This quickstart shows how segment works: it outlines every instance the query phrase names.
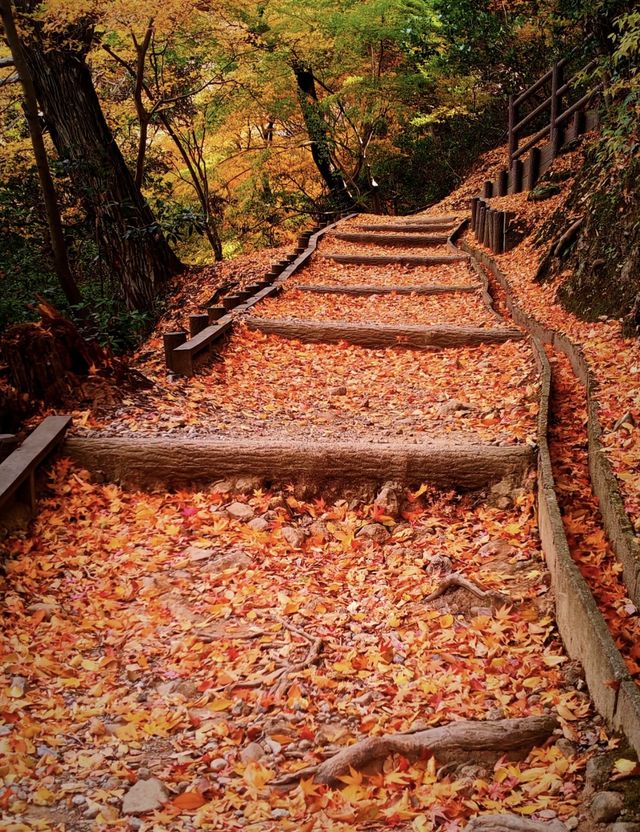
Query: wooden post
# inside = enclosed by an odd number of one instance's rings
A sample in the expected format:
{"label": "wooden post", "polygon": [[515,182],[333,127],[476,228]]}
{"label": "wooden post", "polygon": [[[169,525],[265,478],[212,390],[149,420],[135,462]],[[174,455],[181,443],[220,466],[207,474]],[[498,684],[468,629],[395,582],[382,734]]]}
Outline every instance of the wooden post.
{"label": "wooden post", "polygon": [[471,228],[474,232],[476,228],[478,209],[479,197],[472,198],[470,203],[471,211]]}
{"label": "wooden post", "polygon": [[514,103],[514,95],[509,95],[508,125],[508,139],[509,161],[510,166],[513,159],[513,154],[517,151],[518,141],[517,135],[514,129],[516,122],[517,109]]}
{"label": "wooden post", "polygon": [[193,337],[207,327],[209,322],[208,314],[202,313],[204,314],[193,314],[189,316],[189,332],[191,337]]}
{"label": "wooden post", "polygon": [[500,211],[496,213],[495,220],[493,253],[500,254],[504,251],[503,238],[503,234],[505,211]]}
{"label": "wooden post", "polygon": [[172,354],[175,348],[186,342],[187,338],[187,333],[183,331],[171,331],[163,334],[163,342],[165,358],[165,364],[168,370],[174,371],[173,360]]}
{"label": "wooden post", "polygon": [[208,320],[209,324],[213,323],[217,320],[225,315],[227,311],[224,306],[210,306],[207,311],[208,313]]}
{"label": "wooden post", "polygon": [[491,233],[492,219],[493,209],[487,209],[485,220],[484,230],[482,243],[486,247],[490,247]]}
{"label": "wooden post", "polygon": [[540,157],[541,153],[539,148],[535,147],[531,149],[529,156],[526,187],[526,190],[533,190],[538,179],[540,167]]}
{"label": "wooden post", "polygon": [[222,299],[222,303],[225,309],[226,310],[230,310],[237,306],[241,302],[242,298],[237,294],[229,294]]}
{"label": "wooden post", "polygon": [[497,196],[503,196],[507,194],[508,186],[508,172],[505,168],[498,173],[497,182]]}
{"label": "wooden post", "polygon": [[553,157],[557,156],[561,143],[560,137],[561,135],[561,128],[556,124],[561,111],[561,96],[557,93],[562,84],[563,73],[562,66],[558,61],[553,65],[552,76],[551,105],[550,130],[550,140],[552,147]]}
{"label": "wooden post", "polygon": [[512,162],[511,168],[510,185],[511,193],[516,194],[522,192],[523,184],[523,163],[521,159],[517,159]]}
{"label": "wooden post", "polygon": [[483,189],[483,198],[491,198],[493,195],[493,183],[490,181],[485,181]]}
{"label": "wooden post", "polygon": [[483,231],[486,214],[486,207],[484,203],[480,201],[478,209],[478,220],[475,234],[477,242],[481,242],[483,238]]}

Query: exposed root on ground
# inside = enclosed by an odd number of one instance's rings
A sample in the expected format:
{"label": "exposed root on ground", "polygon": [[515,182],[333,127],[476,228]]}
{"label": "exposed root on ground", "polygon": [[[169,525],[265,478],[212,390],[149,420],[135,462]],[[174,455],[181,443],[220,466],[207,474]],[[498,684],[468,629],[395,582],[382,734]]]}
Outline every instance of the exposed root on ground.
{"label": "exposed root on ground", "polygon": [[339,778],[351,770],[361,770],[375,763],[380,763],[392,754],[400,754],[411,760],[433,755],[441,762],[475,760],[478,755],[484,759],[489,755],[500,756],[504,754],[524,756],[534,747],[543,744],[558,726],[557,719],[547,716],[491,721],[463,721],[412,733],[397,733],[379,737],[370,737],[355,743],[318,765],[310,766],[286,775],[271,782],[272,786],[286,786],[295,783],[304,778],[312,777],[318,783],[333,785],[339,782]]}
{"label": "exposed root on ground", "polygon": [[506,603],[509,599],[500,593],[494,592],[490,590],[485,590],[472,582],[459,573],[452,573],[446,576],[434,591],[424,598],[424,602],[430,602],[440,597],[451,588],[461,588],[470,592],[479,598],[494,600],[502,600]]}
{"label": "exposed root on ground", "polygon": [[515,815],[486,814],[472,819],[469,824],[465,827],[464,832],[566,832],[567,827],[559,821],[538,821]]}

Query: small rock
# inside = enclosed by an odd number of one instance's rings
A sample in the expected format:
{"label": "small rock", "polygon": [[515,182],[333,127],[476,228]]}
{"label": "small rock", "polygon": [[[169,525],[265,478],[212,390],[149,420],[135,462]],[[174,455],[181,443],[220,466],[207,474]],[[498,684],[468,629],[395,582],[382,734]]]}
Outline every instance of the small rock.
{"label": "small rock", "polygon": [[585,773],[585,782],[586,786],[596,790],[605,784],[608,780],[611,772],[612,762],[607,756],[593,756],[587,762]]}
{"label": "small rock", "polygon": [[579,819],[575,816],[566,820],[565,823],[566,828],[571,832],[578,827],[579,823]]}
{"label": "small rock", "polygon": [[262,516],[253,519],[247,524],[249,528],[255,531],[266,531],[270,525],[268,520]]}
{"label": "small rock", "polygon": [[233,488],[233,483],[227,480],[221,480],[214,483],[211,488],[212,492],[217,493],[226,493],[230,492]]}
{"label": "small rock", "polygon": [[255,762],[262,758],[265,754],[264,750],[258,743],[252,742],[240,752],[240,759],[243,764],[247,765],[252,762]]}
{"label": "small rock", "polygon": [[374,500],[374,505],[380,508],[387,515],[391,517],[397,517],[400,509],[400,501],[402,494],[402,488],[398,483],[392,482],[386,482]]}
{"label": "small rock", "polygon": [[614,821],[618,816],[622,810],[624,803],[623,797],[620,793],[612,791],[600,791],[594,796],[590,804],[590,812],[595,822],[600,823],[604,823]]}
{"label": "small rock", "polygon": [[282,808],[276,808],[271,811],[272,818],[277,819],[281,819],[289,816],[289,810]]}
{"label": "small rock", "polygon": [[435,572],[450,573],[453,568],[453,562],[448,556],[440,555],[436,555],[429,560],[424,566],[425,571],[430,574]]}
{"label": "small rock", "polygon": [[235,490],[239,493],[247,495],[251,495],[262,486],[262,482],[260,478],[256,477],[244,476],[246,477],[239,477],[235,482]]}
{"label": "small rock", "polygon": [[169,800],[169,795],[163,783],[156,778],[151,778],[146,780],[141,780],[135,783],[125,795],[122,804],[122,813],[135,815],[142,814],[158,809]]}
{"label": "small rock", "polygon": [[150,770],[146,767],[141,767],[137,770],[136,775],[138,780],[146,780],[150,779],[151,775]]}
{"label": "small rock", "polygon": [[306,538],[306,535],[303,529],[287,526],[286,526],[281,529],[282,536],[289,545],[293,548],[301,548]]}
{"label": "small rock", "polygon": [[347,394],[347,390],[346,386],[337,386],[329,389],[328,393],[330,397],[336,397],[343,396]]}
{"label": "small rock", "polygon": [[501,496],[495,499],[495,507],[500,509],[505,510],[511,507],[513,501],[509,497],[505,496]]}
{"label": "small rock", "polygon": [[174,692],[179,694],[186,699],[190,699],[196,696],[198,692],[196,685],[192,680],[186,679],[175,684]]}
{"label": "small rock", "polygon": [[439,416],[444,416],[451,415],[457,412],[469,411],[472,409],[471,405],[456,399],[452,399],[441,404],[437,411]]}
{"label": "small rock", "polygon": [[479,551],[480,556],[486,556],[509,557],[514,555],[518,552],[513,546],[503,541],[497,540],[495,541],[490,541],[482,546]]}
{"label": "small rock", "polygon": [[72,797],[71,803],[75,806],[80,806],[84,805],[86,801],[86,797],[81,794],[77,794]]}
{"label": "small rock", "polygon": [[233,502],[226,509],[229,514],[233,517],[240,520],[248,520],[254,517],[254,511],[252,507],[245,503]]}
{"label": "small rock", "polygon": [[208,560],[215,556],[215,552],[213,549],[203,548],[195,546],[189,546],[185,551],[185,555],[193,562]]}
{"label": "small rock", "polygon": [[133,817],[129,819],[129,823],[130,827],[134,829],[138,829],[142,828],[143,824],[142,820],[138,818]]}
{"label": "small rock", "polygon": [[[568,758],[572,758],[576,753],[576,745],[568,739],[564,738],[560,738],[556,743],[557,748],[561,752],[564,757]],[[531,701],[531,698],[528,699]]]}
{"label": "small rock", "polygon": [[210,762],[209,767],[212,771],[216,772],[224,769],[227,765],[227,761],[223,758],[215,758]]}
{"label": "small rock", "polygon": [[389,537],[389,533],[383,525],[376,523],[370,523],[359,529],[356,535],[359,538],[363,537],[379,543],[385,542]]}
{"label": "small rock", "polygon": [[233,551],[221,555],[215,558],[213,562],[208,563],[203,571],[210,573],[220,573],[228,569],[251,565],[251,557],[240,551]]}

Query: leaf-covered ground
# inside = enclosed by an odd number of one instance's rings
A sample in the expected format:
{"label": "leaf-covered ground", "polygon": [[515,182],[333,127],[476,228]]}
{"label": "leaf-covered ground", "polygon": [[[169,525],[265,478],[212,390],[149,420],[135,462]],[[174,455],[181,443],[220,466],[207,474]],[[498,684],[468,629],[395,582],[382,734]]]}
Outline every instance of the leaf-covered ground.
{"label": "leaf-covered ground", "polygon": [[331,320],[361,323],[378,323],[388,325],[449,325],[499,328],[505,324],[488,310],[479,293],[467,293],[427,296],[416,294],[408,295],[396,294],[386,295],[355,296],[336,294],[318,294],[290,289],[275,298],[270,298],[256,306],[252,314],[261,317],[273,318],[286,317],[307,320]]}
{"label": "leaf-covered ground", "polygon": [[[273,434],[347,439],[368,438],[383,441],[399,439],[415,442],[448,437],[505,444],[534,439],[538,405],[538,378],[531,350],[526,342],[510,342],[434,352],[395,348],[373,350],[346,344],[306,344],[238,327],[224,348],[219,359],[194,378],[168,381],[163,374],[155,377],[156,387],[112,412],[86,419],[85,426],[111,433],[159,433],[255,435]],[[81,416],[76,429],[84,430]]]}
{"label": "leaf-covered ground", "polygon": [[291,285],[309,284],[313,285],[324,284],[355,285],[397,285],[401,286],[426,285],[456,285],[471,286],[478,285],[478,279],[471,271],[467,263],[463,262],[441,264],[436,267],[414,266],[407,266],[400,264],[392,264],[383,266],[365,266],[340,264],[315,254],[302,271],[291,278]]}
{"label": "leaf-covered ground", "polygon": [[[396,515],[388,516],[370,498],[305,502],[290,491],[231,490],[224,482],[206,491],[149,495],[94,483],[63,460],[51,473],[51,491],[29,534],[7,539],[4,575],[1,756],[5,789],[0,798],[5,830],[192,829],[345,831],[382,828],[456,831],[476,812],[506,810],[545,818],[574,816],[587,754],[609,740],[589,719],[590,703],[555,631],[545,569],[538,548],[532,495],[520,495],[508,511],[489,507],[472,498],[421,490],[404,492]],[[342,791],[304,781],[288,792],[269,786],[275,776],[314,762],[360,737],[439,724],[464,717],[515,716],[556,713],[574,745],[548,744],[521,762],[439,768],[433,759],[410,765],[400,758],[389,758],[381,774],[347,776]],[[141,821],[120,816],[121,799],[135,781],[156,776],[170,792],[167,804]],[[459,590],[428,603],[425,599],[452,567],[504,598],[491,606]],[[361,531],[372,523],[387,529],[380,543]]]}
{"label": "leaf-covered ground", "polygon": [[416,256],[450,256],[455,253],[445,244],[422,246],[411,246],[383,245],[372,243],[351,242],[339,239],[327,233],[319,242],[318,250],[321,255],[328,256],[333,253],[365,255],[388,255],[401,257],[405,255]]}

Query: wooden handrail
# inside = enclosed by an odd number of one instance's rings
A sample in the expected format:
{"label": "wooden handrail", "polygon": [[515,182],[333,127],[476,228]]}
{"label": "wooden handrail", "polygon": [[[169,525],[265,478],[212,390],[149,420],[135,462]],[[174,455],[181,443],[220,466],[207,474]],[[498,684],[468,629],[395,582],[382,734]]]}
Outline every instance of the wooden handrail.
{"label": "wooden handrail", "polygon": [[[515,108],[525,101],[532,95],[552,77],[553,68],[542,76],[532,85],[515,99],[513,101]],[[567,58],[562,58],[557,63],[562,69],[568,60]]]}
{"label": "wooden handrail", "polygon": [[[600,89],[600,85],[592,90],[569,107],[563,111],[562,100],[570,91],[579,75],[587,73],[598,64],[594,59],[565,82],[562,76],[563,69],[568,62],[568,58],[563,58],[555,63],[553,67],[526,90],[517,97],[509,97],[509,131],[508,135],[509,165],[519,158],[547,134],[553,146],[553,156],[557,154],[558,146],[561,141],[561,126],[574,114],[586,106],[595,93]],[[551,94],[531,111],[518,120],[518,107],[551,80]],[[523,145],[519,147],[519,138],[524,129],[549,109],[549,124],[527,139]]]}

